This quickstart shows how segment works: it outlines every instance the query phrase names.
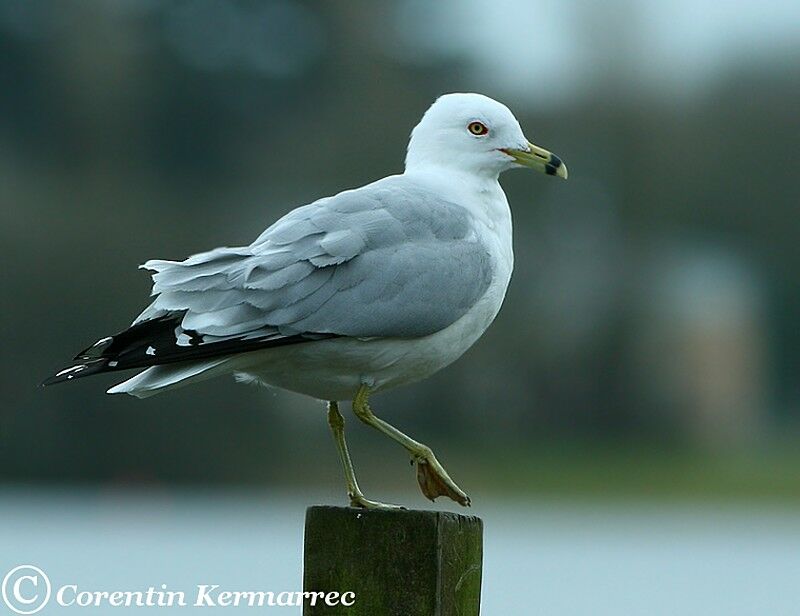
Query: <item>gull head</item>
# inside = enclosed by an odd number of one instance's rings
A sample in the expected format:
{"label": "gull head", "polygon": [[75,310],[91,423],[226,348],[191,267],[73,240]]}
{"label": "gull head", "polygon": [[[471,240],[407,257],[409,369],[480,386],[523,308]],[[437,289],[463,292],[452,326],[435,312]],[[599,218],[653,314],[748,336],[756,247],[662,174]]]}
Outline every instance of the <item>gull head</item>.
{"label": "gull head", "polygon": [[513,114],[505,105],[483,95],[472,93],[453,93],[440,96],[426,112],[412,132],[406,156],[406,171],[433,168],[464,172],[492,179],[496,179],[501,172],[516,167],[526,167],[567,179],[567,169],[559,157],[529,142]]}

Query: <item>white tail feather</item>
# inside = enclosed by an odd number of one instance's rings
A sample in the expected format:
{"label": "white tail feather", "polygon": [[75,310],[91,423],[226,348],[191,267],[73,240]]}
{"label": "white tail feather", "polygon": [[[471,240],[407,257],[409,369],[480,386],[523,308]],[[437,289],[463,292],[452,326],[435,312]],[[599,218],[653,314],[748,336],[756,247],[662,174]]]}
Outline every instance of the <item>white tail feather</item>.
{"label": "white tail feather", "polygon": [[139,398],[148,397],[169,389],[175,389],[198,381],[207,379],[229,371],[224,365],[231,359],[225,357],[213,360],[183,364],[151,366],[133,377],[111,388],[106,393],[111,394],[126,393]]}

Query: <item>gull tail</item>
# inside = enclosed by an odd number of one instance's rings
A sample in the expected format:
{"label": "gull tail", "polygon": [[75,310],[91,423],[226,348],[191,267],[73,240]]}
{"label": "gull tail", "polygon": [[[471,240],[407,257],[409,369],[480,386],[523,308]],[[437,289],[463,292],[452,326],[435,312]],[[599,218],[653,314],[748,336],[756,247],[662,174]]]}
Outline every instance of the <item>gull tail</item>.
{"label": "gull tail", "polygon": [[[168,389],[172,389],[212,377],[228,370],[213,370],[223,366],[231,360],[230,355],[202,361],[186,361],[162,365],[152,365],[135,376],[109,389],[107,393],[114,394],[125,393],[142,399]],[[113,335],[98,341],[90,347],[79,353],[75,359],[76,363],[61,370],[43,382],[42,386],[53,385],[105,372],[113,372],[141,366],[139,362],[126,361],[126,353],[110,351],[120,342]]]}
{"label": "gull tail", "polygon": [[[164,353],[165,357],[156,357],[156,348],[168,350],[167,345],[174,345],[175,328],[181,322],[176,315],[167,315],[156,319],[139,323],[116,335],[103,338],[76,355],[73,364],[61,370],[43,382],[41,386],[48,386],[102,373],[119,371],[134,368],[146,368],[142,372],[110,389],[107,393],[127,393],[139,397],[152,395],[162,390],[193,382],[201,378],[209,378],[218,372],[210,373],[211,369],[225,364],[229,357],[203,358],[187,354],[186,361],[180,361],[185,358],[174,353]],[[165,365],[156,365],[165,359],[172,362]]]}
{"label": "gull tail", "polygon": [[[228,370],[212,370],[228,363],[230,357],[223,357],[215,360],[192,362],[186,362],[178,364],[151,366],[129,379],[110,388],[107,393],[111,394],[126,393],[140,398],[149,397],[167,389],[172,389],[215,376]],[[47,386],[100,373],[115,371],[113,367],[109,367],[110,360],[106,359],[98,359],[76,364],[60,371],[43,382],[41,386]]]}
{"label": "gull tail", "polygon": [[219,359],[200,362],[193,362],[182,364],[162,365],[150,367],[129,379],[110,388],[106,393],[111,394],[125,393],[140,398],[152,396],[165,390],[178,388],[198,381],[207,379],[229,371],[225,365],[230,362],[230,358],[224,357]]}
{"label": "gull tail", "polygon": [[140,368],[147,368],[130,379],[112,388],[108,393],[127,393],[141,397],[152,395],[159,391],[229,372],[238,355],[252,351],[336,337],[332,334],[306,334],[284,335],[274,328],[265,327],[255,333],[224,337],[205,336],[194,330],[184,329],[181,325],[185,311],[166,313],[145,321],[136,322],[129,328],[115,335],[103,338],[77,355],[73,363],[44,381],[42,385],[47,386],[101,373]]}
{"label": "gull tail", "polygon": [[[116,335],[102,338],[76,356],[73,364],[61,370],[43,382],[41,386],[48,386],[102,373],[137,368],[147,368],[140,373],[110,389],[107,393],[126,393],[139,397],[146,397],[162,391],[214,376],[225,370],[212,370],[224,366],[231,358],[226,354],[212,358],[203,357],[201,353],[164,353],[165,357],[156,357],[156,348],[169,350],[167,343],[174,348],[175,329],[181,320],[175,315],[167,315],[156,319],[139,323]],[[167,364],[158,366],[160,360],[167,360]],[[190,352],[198,349],[190,348]]]}

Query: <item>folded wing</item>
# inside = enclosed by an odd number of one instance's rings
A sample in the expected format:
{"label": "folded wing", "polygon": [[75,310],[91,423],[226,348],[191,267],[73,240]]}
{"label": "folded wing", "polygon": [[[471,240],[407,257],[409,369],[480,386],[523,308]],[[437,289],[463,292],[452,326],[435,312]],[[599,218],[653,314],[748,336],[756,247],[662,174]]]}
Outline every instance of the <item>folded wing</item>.
{"label": "folded wing", "polygon": [[154,300],[127,331],[96,343],[76,358],[88,362],[103,362],[102,370],[85,368],[85,372],[130,368],[219,356],[337,336],[360,337],[420,337],[440,331],[464,315],[487,290],[492,274],[490,256],[475,232],[474,222],[467,210],[408,183],[400,176],[312,203],[286,214],[248,247],[214,249],[179,261],[149,261],[142,266],[152,271]]}

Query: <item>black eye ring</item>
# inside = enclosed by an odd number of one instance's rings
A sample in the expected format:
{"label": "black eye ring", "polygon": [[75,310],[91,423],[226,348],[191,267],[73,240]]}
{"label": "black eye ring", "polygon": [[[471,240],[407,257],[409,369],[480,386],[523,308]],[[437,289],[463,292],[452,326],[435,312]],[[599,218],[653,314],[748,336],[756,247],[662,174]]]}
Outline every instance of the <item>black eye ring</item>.
{"label": "black eye ring", "polygon": [[482,123],[478,121],[473,121],[468,124],[467,128],[470,133],[477,136],[482,136],[488,134],[489,130],[487,126]]}

